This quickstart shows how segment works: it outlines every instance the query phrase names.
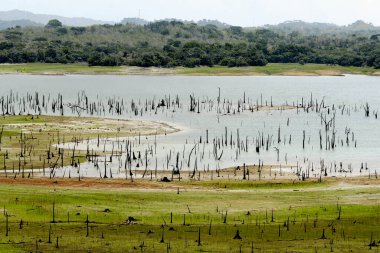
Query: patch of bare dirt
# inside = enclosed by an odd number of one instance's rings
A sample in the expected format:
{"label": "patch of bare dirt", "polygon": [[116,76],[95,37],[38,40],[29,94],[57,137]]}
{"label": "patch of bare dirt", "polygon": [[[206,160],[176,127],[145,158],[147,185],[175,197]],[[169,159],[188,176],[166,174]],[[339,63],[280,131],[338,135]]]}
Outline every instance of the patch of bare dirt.
{"label": "patch of bare dirt", "polygon": [[177,189],[177,186],[163,183],[155,181],[142,180],[134,181],[122,179],[108,179],[110,180],[102,179],[81,179],[80,181],[77,179],[59,179],[37,178],[28,179],[24,178],[10,178],[0,177],[0,185],[23,185],[38,186],[51,187],[74,188],[104,189],[140,189],[144,190],[167,189]]}

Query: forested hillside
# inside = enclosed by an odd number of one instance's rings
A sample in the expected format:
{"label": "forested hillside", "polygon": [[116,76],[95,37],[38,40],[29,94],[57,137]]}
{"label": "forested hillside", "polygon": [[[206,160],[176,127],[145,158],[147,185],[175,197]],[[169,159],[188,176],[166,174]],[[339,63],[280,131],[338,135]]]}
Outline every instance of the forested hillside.
{"label": "forested hillside", "polygon": [[131,24],[103,25],[98,25],[87,27],[70,27],[64,26],[57,20],[52,20],[45,27],[11,28],[0,32],[0,63],[22,63],[29,62],[68,63],[83,62],[92,65],[104,65],[109,66],[122,65],[171,67],[180,66],[188,67],[221,65],[226,66],[260,66],[269,63],[309,63],[336,64],[344,66],[372,66],[380,69],[380,47],[379,36],[374,31],[369,33],[357,33],[353,32],[337,33],[331,32],[333,25],[328,32],[312,33],[294,30],[287,31],[265,28],[218,27],[214,25],[200,25],[175,21],[163,21],[140,25]]}

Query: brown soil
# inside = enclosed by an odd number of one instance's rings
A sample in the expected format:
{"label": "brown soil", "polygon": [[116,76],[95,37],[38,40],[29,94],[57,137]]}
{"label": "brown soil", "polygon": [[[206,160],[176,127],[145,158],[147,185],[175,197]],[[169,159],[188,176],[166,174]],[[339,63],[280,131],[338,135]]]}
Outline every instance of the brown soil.
{"label": "brown soil", "polygon": [[10,178],[0,177],[0,185],[19,185],[42,186],[50,187],[77,188],[106,189],[124,189],[122,188],[131,189],[142,189],[146,190],[153,189],[177,189],[177,186],[163,183],[155,181],[142,180],[134,181],[122,179],[82,179],[80,181],[77,179],[59,179],[37,178],[28,179],[26,178]]}
{"label": "brown soil", "polygon": [[[132,182],[130,179],[101,179],[87,178],[79,180],[77,179],[71,179],[57,178],[53,179],[45,178],[17,178],[0,176],[0,185],[18,185],[33,186],[50,187],[94,189],[94,190],[101,189],[117,189],[121,190],[123,189],[148,191],[161,190],[176,190],[179,188],[182,190],[190,189],[194,190],[203,188],[202,185],[183,184],[179,182],[166,183],[154,180],[150,181],[149,179],[137,179]],[[359,177],[357,178],[328,178],[324,180],[327,181],[329,186],[325,186],[325,190],[339,190],[359,188],[380,188],[379,179],[369,179],[365,177]],[[263,180],[261,181],[253,180],[257,182],[270,182],[277,183],[282,182],[279,180]],[[307,191],[320,190],[320,188],[306,188],[302,191]],[[276,191],[292,191],[292,189],[272,189]]]}

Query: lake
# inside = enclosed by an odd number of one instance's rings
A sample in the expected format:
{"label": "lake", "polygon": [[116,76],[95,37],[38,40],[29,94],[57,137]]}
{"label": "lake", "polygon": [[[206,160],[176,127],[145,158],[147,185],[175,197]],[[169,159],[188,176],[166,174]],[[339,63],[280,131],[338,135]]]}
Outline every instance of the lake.
{"label": "lake", "polygon": [[[308,173],[315,178],[321,174],[321,166],[329,176],[351,176],[375,174],[380,167],[380,119],[376,119],[380,105],[380,78],[367,76],[321,77],[201,77],[179,76],[98,76],[75,75],[61,76],[4,75],[0,78],[0,95],[5,96],[11,92],[19,97],[29,95],[34,96],[37,91],[41,99],[43,93],[50,102],[60,93],[65,104],[83,103],[83,94],[90,100],[106,109],[90,115],[84,111],[80,116],[96,116],[116,118],[160,121],[176,126],[183,131],[174,134],[144,137],[139,141],[135,138],[129,138],[132,143],[134,152],[143,154],[157,143],[155,152],[150,152],[147,159],[148,163],[142,166],[143,161],[133,164],[133,169],[154,169],[173,170],[177,165],[177,155],[179,159],[178,169],[182,171],[207,170],[262,163],[277,168],[291,166],[291,170],[299,174]],[[89,163],[81,165],[81,171],[67,167],[60,170],[59,176],[69,170],[87,177],[99,177],[99,170]],[[107,162],[115,177],[123,177],[125,173],[122,169],[123,160]],[[123,108],[121,113],[107,107],[110,102],[122,102]],[[115,145],[115,140],[105,140],[105,146],[109,152]],[[151,110],[152,100],[156,105],[164,99],[165,106]],[[42,114],[59,114],[46,107]],[[286,105],[293,108],[285,110],[273,110],[278,107]],[[365,117],[365,106],[368,102],[369,108],[369,117]],[[64,115],[77,114],[67,107]],[[79,143],[78,148],[87,149],[87,143]],[[15,112],[19,111],[20,103],[15,103]],[[91,148],[97,150],[95,142],[91,142]],[[34,114],[33,110],[29,108],[24,112]],[[327,132],[324,120],[329,123]],[[65,144],[68,149],[74,144]],[[208,144],[205,138],[208,131]]]}

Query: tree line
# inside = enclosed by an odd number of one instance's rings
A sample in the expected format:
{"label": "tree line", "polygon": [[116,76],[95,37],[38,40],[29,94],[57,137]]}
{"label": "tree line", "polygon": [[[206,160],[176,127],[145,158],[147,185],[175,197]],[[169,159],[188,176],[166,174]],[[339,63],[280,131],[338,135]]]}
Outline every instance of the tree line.
{"label": "tree line", "polygon": [[0,63],[30,63],[34,62],[51,63],[86,63],[91,66],[113,66],[124,65],[148,67],[152,66],[161,67],[172,67],[181,66],[188,67],[221,65],[230,67],[253,66],[263,66],[269,63],[312,63],[362,67],[366,66],[380,68],[380,48],[379,35],[375,34],[366,35],[330,33],[323,34],[305,34],[300,31],[285,33],[268,29],[250,29],[234,26],[219,28],[213,25],[202,26],[174,21],[161,21],[140,26],[131,24],[101,25],[86,27],[67,27],[57,20],[52,20],[44,27],[14,27],[0,32]]}

